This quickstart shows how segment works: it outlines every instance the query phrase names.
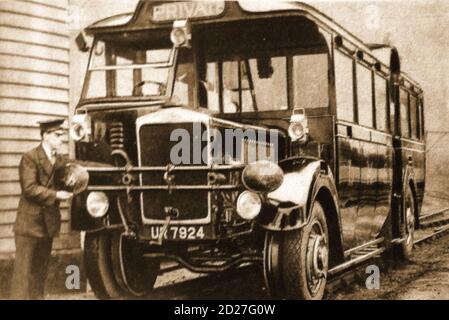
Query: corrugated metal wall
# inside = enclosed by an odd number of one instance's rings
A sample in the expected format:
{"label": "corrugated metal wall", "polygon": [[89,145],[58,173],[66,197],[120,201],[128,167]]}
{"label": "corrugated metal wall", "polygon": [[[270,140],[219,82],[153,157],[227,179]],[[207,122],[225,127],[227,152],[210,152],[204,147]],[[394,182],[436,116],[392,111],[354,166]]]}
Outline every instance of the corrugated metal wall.
{"label": "corrugated metal wall", "polygon": [[[21,191],[18,179],[18,164],[23,153],[38,145],[40,138],[37,121],[52,116],[62,116],[67,117],[69,108],[69,52],[70,44],[68,22],[68,0],[0,0],[0,256],[9,256],[15,251],[12,228]],[[54,250],[79,248],[79,235],[75,233],[71,234],[69,229],[67,204],[62,211],[63,221],[61,235],[54,244]]]}

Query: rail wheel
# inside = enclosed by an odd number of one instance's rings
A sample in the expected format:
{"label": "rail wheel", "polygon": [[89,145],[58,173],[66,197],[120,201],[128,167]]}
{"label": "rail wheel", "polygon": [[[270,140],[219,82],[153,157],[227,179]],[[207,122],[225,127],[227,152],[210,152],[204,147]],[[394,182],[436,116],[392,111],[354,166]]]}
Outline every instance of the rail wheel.
{"label": "rail wheel", "polygon": [[267,234],[265,243],[264,262],[264,271],[266,284],[271,295],[278,298],[294,299],[317,300],[322,299],[324,294],[327,278],[329,254],[328,231],[325,215],[322,207],[319,202],[314,202],[309,223],[300,230]]}
{"label": "rail wheel", "polygon": [[143,246],[133,239],[129,238],[120,232],[114,232],[112,239],[112,245],[111,249],[112,265],[116,279],[121,288],[127,292],[130,296],[137,297],[147,294],[152,290],[160,269],[160,264],[158,260],[143,258],[144,250]]}
{"label": "rail wheel", "polygon": [[142,249],[137,242],[122,236],[122,232],[118,230],[115,231],[104,231],[93,233],[86,233],[84,256],[87,277],[96,297],[100,299],[118,299],[126,297],[140,296],[149,292],[153,286],[159,271],[159,262],[144,259],[142,255]]}
{"label": "rail wheel", "polygon": [[413,250],[414,242],[414,235],[416,222],[415,217],[415,201],[410,187],[408,186],[406,190],[404,202],[404,220],[405,236],[404,234],[405,240],[397,248],[397,256],[403,260],[407,260],[411,258]]}
{"label": "rail wheel", "polygon": [[86,233],[84,244],[84,260],[87,278],[92,289],[97,298],[102,299],[115,299],[123,297],[127,293],[120,288],[114,276],[111,257],[111,233],[106,231],[100,231],[102,232]]}

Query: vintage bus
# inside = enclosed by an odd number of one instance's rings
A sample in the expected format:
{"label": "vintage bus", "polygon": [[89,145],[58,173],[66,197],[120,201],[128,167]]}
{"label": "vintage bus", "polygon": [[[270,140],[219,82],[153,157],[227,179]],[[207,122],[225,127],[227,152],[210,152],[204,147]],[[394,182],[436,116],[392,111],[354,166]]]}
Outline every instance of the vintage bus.
{"label": "vintage bus", "polygon": [[[84,246],[86,272],[93,290],[100,299],[144,295],[151,290],[157,276],[165,271],[165,261],[172,260],[191,271],[203,273],[219,272],[249,264],[260,264],[267,289],[271,297],[291,299],[322,299],[328,279],[375,256],[385,255],[396,260],[410,257],[423,198],[425,157],[423,93],[418,83],[401,71],[398,51],[393,47],[366,44],[319,11],[302,2],[212,1],[140,1],[134,13],[110,17],[88,27],[77,39],[80,49],[90,53],[84,87],[71,124],[71,136],[75,141],[76,159],[96,163],[83,169],[89,174],[89,182],[73,199],[71,207],[72,227],[86,232]],[[212,155],[213,133],[223,133],[227,130],[233,134],[231,152],[226,148]],[[188,135],[191,153],[173,158],[173,152],[181,142],[174,132]],[[251,150],[263,151],[261,156],[247,157]],[[92,44],[88,45],[84,34],[92,36]],[[246,133],[256,132],[255,138]]]}

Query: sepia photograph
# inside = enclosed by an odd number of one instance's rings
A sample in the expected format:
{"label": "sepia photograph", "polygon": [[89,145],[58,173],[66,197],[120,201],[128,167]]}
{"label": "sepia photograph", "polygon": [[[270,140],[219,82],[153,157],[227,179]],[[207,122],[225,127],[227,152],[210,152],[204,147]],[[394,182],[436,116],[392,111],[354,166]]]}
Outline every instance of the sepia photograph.
{"label": "sepia photograph", "polygon": [[[155,1],[145,0],[0,0],[0,300],[171,300],[169,314],[174,318],[186,316],[211,317],[222,315],[279,315],[284,300],[449,300],[449,129],[449,0],[307,0],[303,1],[249,0]],[[196,303],[205,300],[219,301],[211,304]]]}

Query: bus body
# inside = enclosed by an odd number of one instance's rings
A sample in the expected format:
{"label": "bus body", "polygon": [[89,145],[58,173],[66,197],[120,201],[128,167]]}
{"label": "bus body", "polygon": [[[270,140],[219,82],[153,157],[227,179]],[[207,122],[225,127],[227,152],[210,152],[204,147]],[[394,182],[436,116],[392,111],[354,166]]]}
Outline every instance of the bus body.
{"label": "bus body", "polygon": [[[151,290],[163,260],[170,259],[194,272],[216,272],[238,267],[246,263],[262,263],[267,290],[273,297],[315,299],[322,298],[327,279],[354,265],[388,250],[394,258],[409,257],[423,199],[425,162],[423,94],[418,84],[400,70],[399,54],[395,48],[386,48],[390,61],[382,61],[376,56],[380,46],[368,46],[325,15],[308,5],[298,2],[210,1],[204,2],[140,1],[135,12],[101,20],[86,29],[93,39],[83,91],[72,122],[72,136],[76,141],[76,159],[97,164],[88,168],[89,182],[87,189],[72,199],[71,218],[73,229],[86,231],[85,258],[87,275],[97,296],[102,298],[144,294]],[[212,148],[215,136],[225,139],[231,136],[231,150]],[[184,133],[190,139],[187,144],[179,144]]]}

